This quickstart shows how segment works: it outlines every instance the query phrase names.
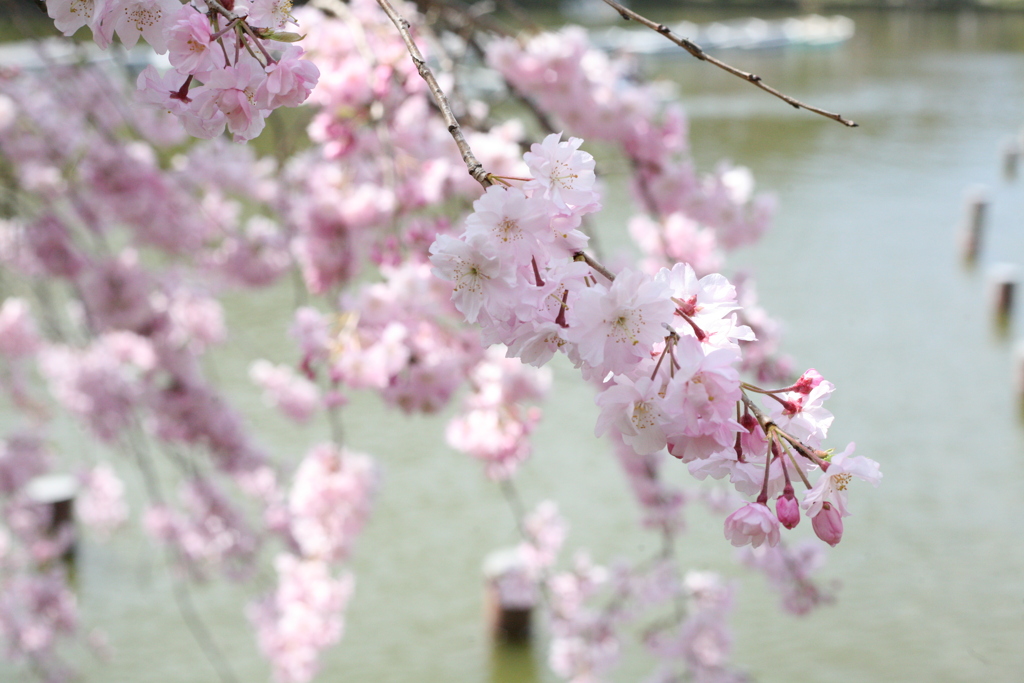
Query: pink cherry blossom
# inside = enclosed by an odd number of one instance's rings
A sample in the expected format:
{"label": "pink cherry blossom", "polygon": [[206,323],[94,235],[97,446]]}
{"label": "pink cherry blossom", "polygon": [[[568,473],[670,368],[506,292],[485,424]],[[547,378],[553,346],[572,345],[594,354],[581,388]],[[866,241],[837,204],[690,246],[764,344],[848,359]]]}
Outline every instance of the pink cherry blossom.
{"label": "pink cherry blossom", "polygon": [[781,544],[774,547],[763,545],[755,549],[748,547],[741,550],[740,558],[744,565],[762,572],[774,589],[780,593],[782,607],[792,614],[803,615],[820,606],[830,604],[835,601],[836,583],[822,583],[814,580],[814,575],[824,564],[826,551],[820,544],[810,539],[806,539],[791,547]]}
{"label": "pink cherry blossom", "polygon": [[473,205],[474,210],[467,220],[465,234],[467,240],[477,239],[492,246],[489,250],[522,265],[530,262],[531,257],[540,257],[544,262],[545,246],[554,242],[554,235],[549,228],[550,222],[551,204],[542,199],[528,197],[518,188],[506,188],[496,185],[489,188]]}
{"label": "pink cherry blossom", "polygon": [[550,134],[540,143],[535,143],[523,157],[533,175],[533,180],[525,185],[524,190],[542,192],[544,197],[553,201],[560,209],[572,211],[590,211],[599,206],[599,196],[593,188],[595,180],[594,169],[595,164],[593,156],[578,149],[584,140],[570,137],[568,141],[560,141],[561,134]]}
{"label": "pink cherry blossom", "polygon": [[582,360],[594,367],[618,373],[629,371],[640,359],[649,357],[653,344],[665,336],[664,322],[670,320],[673,307],[663,284],[639,272],[623,270],[608,289],[600,285],[583,290],[566,316],[569,327],[565,337],[575,344]]}
{"label": "pink cherry blossom", "polygon": [[367,455],[339,448],[332,444],[320,444],[309,451],[298,468],[288,499],[288,509],[291,516],[291,533],[304,557],[327,562],[336,562],[346,558],[369,515],[377,480],[377,472],[373,460]]}
{"label": "pink cherry blossom", "polygon": [[834,419],[833,414],[822,405],[829,398],[835,387],[831,382],[821,379],[819,374],[808,392],[809,382],[798,383],[794,391],[784,393],[781,397],[787,401],[783,404],[774,402],[771,411],[771,416],[779,425],[795,436],[805,441],[812,447],[819,447]]}
{"label": "pink cherry blossom", "polygon": [[306,683],[314,678],[319,668],[318,658],[320,651],[339,640],[344,630],[344,612],[354,588],[354,580],[351,574],[343,573],[335,579],[328,564],[320,560],[307,560],[283,553],[278,555],[274,563],[278,576],[278,585],[270,595],[250,608],[249,616],[255,626],[261,651],[272,663],[275,680],[281,683]]}
{"label": "pink cherry blossom", "polygon": [[601,436],[614,426],[620,433],[623,441],[641,455],[647,455],[657,452],[666,446],[664,427],[670,418],[662,411],[662,379],[653,380],[645,376],[635,380],[622,376],[617,376],[614,383],[597,396],[596,403],[602,409],[594,435]]}
{"label": "pink cherry blossom", "polygon": [[202,75],[224,66],[224,55],[211,40],[213,33],[209,18],[189,5],[183,5],[176,15],[174,25],[170,28],[168,36],[168,59],[178,73]]}
{"label": "pink cherry blossom", "polygon": [[431,247],[431,262],[435,265],[434,272],[438,277],[452,282],[454,287],[452,300],[458,310],[464,314],[468,322],[474,322],[479,318],[482,309],[507,308],[512,298],[511,286],[514,282],[514,275],[510,263],[481,251],[479,241],[467,242],[442,234]]}
{"label": "pink cherry blossom", "polygon": [[248,14],[248,20],[251,25],[264,28],[283,29],[287,23],[296,23],[291,14],[293,4],[292,0],[251,0],[251,4]]}
{"label": "pink cherry blossom", "polygon": [[214,120],[221,114],[225,117],[228,130],[233,133],[236,142],[249,140],[259,135],[265,125],[265,118],[270,108],[260,95],[260,90],[267,76],[257,63],[247,61],[211,72],[203,90],[194,96],[194,110],[199,118],[205,120]]}
{"label": "pink cherry blossom", "polygon": [[854,476],[878,486],[881,476],[879,463],[864,456],[851,456],[855,448],[855,443],[850,443],[845,450],[832,456],[828,459],[828,466],[813,487],[805,493],[802,504],[810,517],[816,517],[824,504],[829,502],[842,518],[850,514],[847,508],[847,488]]}
{"label": "pink cherry blossom", "polygon": [[76,513],[84,523],[107,535],[128,520],[129,509],[124,498],[124,484],[111,467],[105,463],[101,463],[82,475],[82,492],[76,503]]}
{"label": "pink cherry blossom", "polygon": [[756,548],[766,542],[770,547],[778,544],[780,540],[779,522],[764,503],[750,503],[740,508],[726,518],[725,523],[725,536],[734,546],[739,547],[749,545]]}
{"label": "pink cherry blossom", "polygon": [[[188,106],[192,101],[189,96],[187,87],[182,90],[186,83],[186,78],[174,70],[170,70],[163,74],[159,73],[156,68],[151,65],[145,68],[139,75],[137,81],[138,96],[141,101],[158,106],[169,112],[179,116],[194,115]],[[223,118],[221,118],[221,129],[223,126]]]}
{"label": "pink cherry blossom", "polygon": [[266,67],[267,78],[261,85],[260,99],[267,103],[267,108],[272,109],[282,106],[295,107],[305,101],[316,84],[320,74],[319,70],[313,62],[302,58],[304,53],[301,47],[289,46],[280,58]]}
{"label": "pink cherry blossom", "polygon": [[5,438],[0,445],[0,494],[12,496],[20,491],[31,479],[48,471],[52,458],[52,454],[44,441],[37,435],[30,433],[14,433]]}
{"label": "pink cherry blossom", "polygon": [[91,26],[108,12],[107,6],[111,4],[110,0],[52,0],[46,3],[47,14],[52,18],[57,29],[67,36],[73,35],[78,29],[88,25]]}
{"label": "pink cherry blossom", "polygon": [[173,25],[181,6],[177,0],[107,0],[110,4],[109,13],[102,21],[104,35],[110,35],[110,31],[116,32],[124,46],[129,49],[135,46],[141,36],[159,54],[164,54],[167,50],[168,31]]}

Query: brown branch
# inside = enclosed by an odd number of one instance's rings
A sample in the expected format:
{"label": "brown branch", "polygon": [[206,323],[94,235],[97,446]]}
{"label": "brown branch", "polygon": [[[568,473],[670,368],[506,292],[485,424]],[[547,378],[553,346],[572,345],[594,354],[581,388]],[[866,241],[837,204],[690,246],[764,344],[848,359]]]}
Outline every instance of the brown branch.
{"label": "brown branch", "polygon": [[485,188],[492,184],[487,172],[476,158],[471,149],[452,110],[448,100],[411,36],[409,22],[400,16],[388,0],[377,0],[378,4],[396,26],[420,75],[427,84],[456,144],[471,176]]}
{"label": "brown branch", "polygon": [[849,127],[858,127],[856,123],[843,117],[839,114],[808,105],[765,84],[758,75],[740,70],[709,55],[699,46],[691,41],[674,33],[664,24],[657,23],[612,0],[603,1],[617,11],[623,19],[636,21],[664,36],[669,40],[685,50],[696,58],[714,65],[750,83],[782,100],[797,109],[803,109],[831,119]]}
{"label": "brown branch", "polygon": [[579,251],[574,254],[573,257],[574,261],[582,261],[602,275],[610,281],[614,281],[615,275],[608,269],[593,258],[586,254],[585,252]]}

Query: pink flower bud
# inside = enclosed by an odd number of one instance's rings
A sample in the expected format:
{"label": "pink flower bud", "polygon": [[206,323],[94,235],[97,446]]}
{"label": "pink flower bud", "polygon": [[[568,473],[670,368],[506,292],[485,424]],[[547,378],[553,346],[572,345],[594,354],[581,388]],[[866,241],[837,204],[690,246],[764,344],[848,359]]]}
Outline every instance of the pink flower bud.
{"label": "pink flower bud", "polygon": [[779,543],[780,537],[778,522],[766,505],[760,502],[756,502],[745,505],[725,519],[725,536],[735,547],[741,547],[748,544],[755,548],[767,541],[769,546],[774,546]]}
{"label": "pink flower bud", "polygon": [[799,503],[795,497],[791,486],[787,486],[782,495],[776,501],[776,515],[782,525],[788,529],[792,529],[796,527],[800,520],[800,508]]}
{"label": "pink flower bud", "polygon": [[818,537],[833,547],[837,545],[841,539],[843,532],[843,523],[838,509],[826,501],[818,514],[812,518],[812,525],[815,532]]}

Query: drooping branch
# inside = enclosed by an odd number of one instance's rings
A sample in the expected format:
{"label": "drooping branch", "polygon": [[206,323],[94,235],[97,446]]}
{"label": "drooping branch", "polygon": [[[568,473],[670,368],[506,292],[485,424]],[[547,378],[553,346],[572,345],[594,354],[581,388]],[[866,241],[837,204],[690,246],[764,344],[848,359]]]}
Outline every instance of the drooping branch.
{"label": "drooping branch", "polygon": [[732,66],[708,54],[698,45],[688,39],[676,34],[667,26],[653,21],[620,4],[614,0],[604,0],[605,3],[617,11],[623,19],[636,21],[664,36],[669,40],[685,50],[695,58],[709,63],[756,86],[782,100],[795,108],[806,110],[836,121],[848,127],[858,127],[857,123],[845,118],[841,115],[806,104],[765,84],[760,76],[742,70]]}
{"label": "drooping branch", "polygon": [[488,173],[474,155],[451,108],[448,100],[411,36],[409,22],[400,16],[388,0],[377,0],[378,4],[397,28],[420,75],[427,84],[451,134],[456,143],[471,176],[485,188],[492,184]]}

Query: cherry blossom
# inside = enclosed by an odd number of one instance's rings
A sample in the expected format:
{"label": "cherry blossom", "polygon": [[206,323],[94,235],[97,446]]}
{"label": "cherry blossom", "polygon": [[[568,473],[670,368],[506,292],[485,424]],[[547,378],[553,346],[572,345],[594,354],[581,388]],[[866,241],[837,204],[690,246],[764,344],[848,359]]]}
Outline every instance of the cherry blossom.
{"label": "cherry blossom", "polygon": [[842,452],[832,455],[828,460],[828,465],[814,486],[805,493],[802,504],[810,517],[815,518],[825,503],[829,503],[838,513],[841,518],[850,514],[847,508],[848,486],[854,476],[877,486],[881,479],[880,467],[878,463],[864,456],[852,456],[856,444],[851,443]]}
{"label": "cherry blossom", "polygon": [[666,446],[664,427],[670,419],[661,406],[662,381],[641,377],[635,381],[625,376],[617,376],[614,384],[598,395],[596,402],[602,409],[595,431],[596,436],[601,436],[613,426],[619,431],[624,442],[633,448],[637,454],[648,455],[657,452]]}
{"label": "cherry blossom", "polygon": [[183,5],[175,16],[176,22],[169,32],[168,45],[168,59],[179,73],[200,75],[224,67],[223,55],[212,42],[213,31],[209,19],[190,5]]}
{"label": "cherry blossom", "polygon": [[287,23],[296,23],[291,15],[292,5],[292,0],[252,0],[248,13],[248,21],[255,26],[279,29],[284,28]]}
{"label": "cherry blossom", "polygon": [[288,366],[276,365],[264,360],[254,362],[250,369],[250,378],[264,389],[264,398],[267,403],[276,407],[284,414],[300,423],[308,421],[321,405],[321,398],[319,388],[308,379],[297,374]]}
{"label": "cherry blossom", "polygon": [[437,276],[453,282],[454,290],[452,299],[458,309],[465,315],[468,322],[476,322],[482,309],[488,314],[497,309],[506,308],[512,299],[511,287],[514,283],[514,275],[508,263],[481,250],[484,246],[479,239],[468,243],[442,234],[431,248],[431,260],[435,267],[434,271]]}
{"label": "cherry blossom", "polygon": [[575,212],[594,210],[598,205],[598,196],[594,189],[595,177],[594,170],[595,162],[593,156],[578,150],[584,140],[573,137],[562,143],[560,134],[550,134],[540,143],[535,143],[523,157],[534,178],[523,188],[528,191],[541,190],[544,197],[554,202],[560,209]]}
{"label": "cherry blossom", "polygon": [[664,284],[641,273],[626,270],[620,273],[610,287],[597,286],[581,291],[575,303],[569,310],[566,317],[569,327],[565,338],[574,343],[581,359],[596,368],[600,367],[615,372],[627,372],[643,358],[648,357],[655,342],[664,337],[665,331],[661,324],[670,319],[673,307]]}
{"label": "cherry blossom", "polygon": [[520,189],[492,186],[473,205],[474,210],[467,220],[465,234],[467,240],[490,244],[490,250],[518,263],[528,262],[532,256],[544,259],[545,247],[554,242],[554,236],[549,227],[550,204],[537,198],[528,197]]}
{"label": "cherry blossom", "polygon": [[288,554],[279,554],[274,563],[278,576],[278,586],[270,596],[250,608],[249,616],[256,628],[260,648],[273,665],[275,679],[281,683],[306,683],[314,677],[319,667],[318,657],[320,650],[340,640],[344,627],[343,613],[353,591],[354,580],[351,574],[345,573],[336,578],[331,575],[328,565],[320,560],[304,560]]}
{"label": "cherry blossom", "polygon": [[725,522],[725,537],[735,546],[740,547],[748,544],[756,548],[766,542],[770,547],[778,544],[780,539],[779,522],[765,504],[759,502],[749,504],[742,507],[728,517]]}
{"label": "cherry blossom", "polygon": [[223,114],[228,129],[234,136],[236,142],[248,140],[258,136],[265,126],[265,118],[270,108],[264,97],[259,96],[260,89],[266,79],[266,75],[259,66],[251,62],[244,62],[211,73],[206,83],[206,88],[194,95],[194,110],[200,119],[213,120]]}
{"label": "cherry blossom", "polygon": [[332,444],[322,444],[311,449],[298,468],[288,500],[291,533],[304,557],[330,562],[335,562],[346,557],[368,516],[377,478],[376,469],[372,460],[366,455],[338,448]]}
{"label": "cherry blossom", "polygon": [[268,109],[275,109],[282,106],[295,107],[305,101],[318,81],[320,72],[314,63],[306,59],[301,59],[304,53],[301,47],[289,46],[277,61],[267,65],[265,69],[267,77],[261,84],[260,100],[265,101]]}
{"label": "cherry blossom", "polygon": [[124,523],[129,515],[129,509],[124,498],[124,484],[109,464],[103,463],[91,469],[82,476],[82,494],[76,504],[76,512],[82,521],[103,533],[110,533]]}
{"label": "cherry blossom", "polygon": [[167,34],[182,6],[177,0],[107,0],[103,18],[94,32],[109,42],[109,36],[115,31],[125,47],[130,49],[136,45],[140,37],[145,39],[159,55],[167,52]]}

